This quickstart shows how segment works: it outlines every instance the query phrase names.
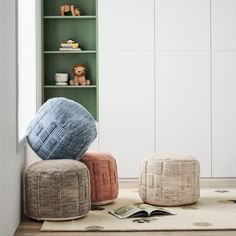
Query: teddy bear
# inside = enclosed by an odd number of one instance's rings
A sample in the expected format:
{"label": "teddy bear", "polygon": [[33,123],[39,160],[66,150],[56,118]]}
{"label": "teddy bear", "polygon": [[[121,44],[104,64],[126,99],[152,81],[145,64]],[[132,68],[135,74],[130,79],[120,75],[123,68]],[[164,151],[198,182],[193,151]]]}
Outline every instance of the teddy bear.
{"label": "teddy bear", "polygon": [[77,8],[73,5],[64,5],[60,6],[60,11],[62,16],[65,16],[65,13],[71,12],[72,16],[80,16],[81,12],[80,12],[79,8]]}
{"label": "teddy bear", "polygon": [[90,85],[91,83],[91,81],[87,79],[86,78],[86,65],[84,64],[76,64],[73,66],[72,73],[74,77],[74,79],[72,80],[70,80],[70,85]]}

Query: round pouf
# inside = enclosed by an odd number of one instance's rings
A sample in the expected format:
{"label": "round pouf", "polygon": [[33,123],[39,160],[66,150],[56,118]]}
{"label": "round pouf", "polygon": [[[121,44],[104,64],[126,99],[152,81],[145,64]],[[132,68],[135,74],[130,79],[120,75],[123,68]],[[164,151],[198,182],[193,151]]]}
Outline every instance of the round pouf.
{"label": "round pouf", "polygon": [[85,215],[89,212],[91,204],[90,193],[90,176],[87,167],[81,162],[74,160],[48,160],[37,162],[31,165],[26,169],[24,179],[25,210],[25,213],[31,218],[39,220],[63,220],[79,218]]}
{"label": "round pouf", "polygon": [[112,202],[117,198],[118,194],[118,180],[117,167],[116,162],[112,155],[107,153],[96,151],[87,151],[81,160],[88,168],[90,173],[91,193],[91,205],[103,205],[108,204]]}
{"label": "round pouf", "polygon": [[190,204],[195,202],[199,199],[200,195],[199,180],[200,166],[198,161],[196,158],[189,156],[185,156],[165,154],[153,154],[153,155],[142,161],[140,168],[140,179],[139,192],[140,196],[144,202],[155,205],[166,206],[176,206]]}
{"label": "round pouf", "polygon": [[27,140],[32,149],[43,159],[75,159],[79,160],[84,153],[95,139],[97,135],[95,121],[89,112],[82,106],[76,102],[65,98],[54,98],[48,100],[41,108],[27,128]]}

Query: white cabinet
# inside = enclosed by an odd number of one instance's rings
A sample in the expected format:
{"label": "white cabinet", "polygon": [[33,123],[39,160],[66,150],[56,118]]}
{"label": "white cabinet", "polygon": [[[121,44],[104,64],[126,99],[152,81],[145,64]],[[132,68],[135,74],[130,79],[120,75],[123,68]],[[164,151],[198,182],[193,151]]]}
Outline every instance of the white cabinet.
{"label": "white cabinet", "polygon": [[154,29],[153,31],[154,23],[154,0],[98,0],[99,18],[99,47],[101,51],[149,51],[154,49]]}
{"label": "white cabinet", "polygon": [[236,1],[234,0],[212,0],[212,44],[213,50],[236,50]]}
{"label": "white cabinet", "polygon": [[157,151],[192,155],[199,159],[201,166],[201,176],[207,177],[211,177],[211,140],[210,89],[210,53],[198,52],[194,53],[188,52],[159,52],[156,56],[157,59],[156,70],[156,141]]}
{"label": "white cabinet", "polygon": [[92,150],[99,150],[99,122],[96,122],[97,136],[93,143],[90,145],[89,149]]}
{"label": "white cabinet", "polygon": [[236,160],[236,52],[217,52],[213,54],[213,61],[212,98],[212,148],[213,160],[212,165],[213,173],[213,177],[236,177],[236,170],[235,166]]}
{"label": "white cabinet", "polygon": [[116,158],[119,170],[119,177],[124,178],[137,178],[139,170],[139,165],[140,161],[147,153],[151,153],[155,151],[154,104],[154,7],[154,0],[98,0],[99,17],[98,21],[99,35],[99,146],[101,150],[111,152]]}
{"label": "white cabinet", "polygon": [[236,0],[212,0],[212,47],[213,51],[212,60],[212,173],[213,177],[236,177],[235,162],[236,164],[236,91],[236,45]]}
{"label": "white cabinet", "polygon": [[100,72],[99,76],[100,80],[99,85],[100,89],[99,96],[99,126],[100,134],[99,141],[101,150],[111,152],[115,157],[117,161],[120,178],[138,178],[140,160],[148,153],[154,153],[154,135],[155,135],[154,120],[154,52],[100,52]]}
{"label": "white cabinet", "polygon": [[201,176],[206,177],[211,177],[211,100],[210,59],[210,0],[155,0],[155,38],[156,60],[156,152],[169,152],[187,154],[195,156],[199,159],[201,166]]}
{"label": "white cabinet", "polygon": [[[137,178],[140,160],[147,154],[154,152],[171,152],[196,156],[201,162],[201,177],[236,177],[235,165],[236,151],[235,145],[236,135],[236,52],[228,50],[236,50],[236,0],[98,0],[99,16],[99,138],[96,144],[101,150],[110,152],[116,157],[120,178]],[[223,50],[229,51],[224,53],[216,52]]]}
{"label": "white cabinet", "polygon": [[175,51],[184,50],[182,51],[191,50],[210,50],[210,0],[155,0],[155,9],[156,15],[155,19],[156,31],[156,40],[157,44],[156,49],[159,50],[177,50]]}

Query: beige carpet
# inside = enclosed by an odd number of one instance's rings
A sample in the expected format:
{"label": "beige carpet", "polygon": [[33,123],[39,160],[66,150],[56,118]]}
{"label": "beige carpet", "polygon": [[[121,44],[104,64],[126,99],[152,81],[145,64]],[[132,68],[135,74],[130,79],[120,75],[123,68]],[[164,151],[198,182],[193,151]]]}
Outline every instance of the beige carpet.
{"label": "beige carpet", "polygon": [[119,219],[108,213],[109,210],[113,210],[127,204],[141,202],[137,190],[121,189],[119,196],[115,203],[105,206],[103,206],[104,210],[96,210],[90,211],[88,216],[76,220],[59,222],[51,222],[45,221],[42,226],[41,231],[147,231],[170,230],[214,230],[219,229],[223,230],[232,229],[236,229],[236,203],[230,200],[236,199],[236,189],[226,189],[222,190],[218,189],[201,189],[201,197],[198,203],[182,207],[163,207],[176,215],[154,217],[144,218],[148,220],[143,223],[138,223],[144,221],[133,222],[134,218],[130,219]]}

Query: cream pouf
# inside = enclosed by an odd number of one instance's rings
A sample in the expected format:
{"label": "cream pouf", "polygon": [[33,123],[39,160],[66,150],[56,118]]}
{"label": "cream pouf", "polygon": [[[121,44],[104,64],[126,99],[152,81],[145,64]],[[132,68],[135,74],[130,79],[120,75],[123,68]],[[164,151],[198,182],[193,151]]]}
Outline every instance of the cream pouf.
{"label": "cream pouf", "polygon": [[26,169],[24,177],[24,190],[25,212],[30,218],[41,220],[63,220],[79,218],[85,215],[89,212],[91,203],[90,194],[90,179],[87,167],[82,163],[76,160],[48,160],[37,162],[31,165]]}
{"label": "cream pouf", "polygon": [[199,199],[200,195],[199,180],[200,166],[198,161],[195,157],[169,154],[153,154],[147,158],[142,161],[140,168],[140,175],[139,192],[140,196],[144,202],[155,205],[164,206],[176,206],[190,204],[195,202]]}

